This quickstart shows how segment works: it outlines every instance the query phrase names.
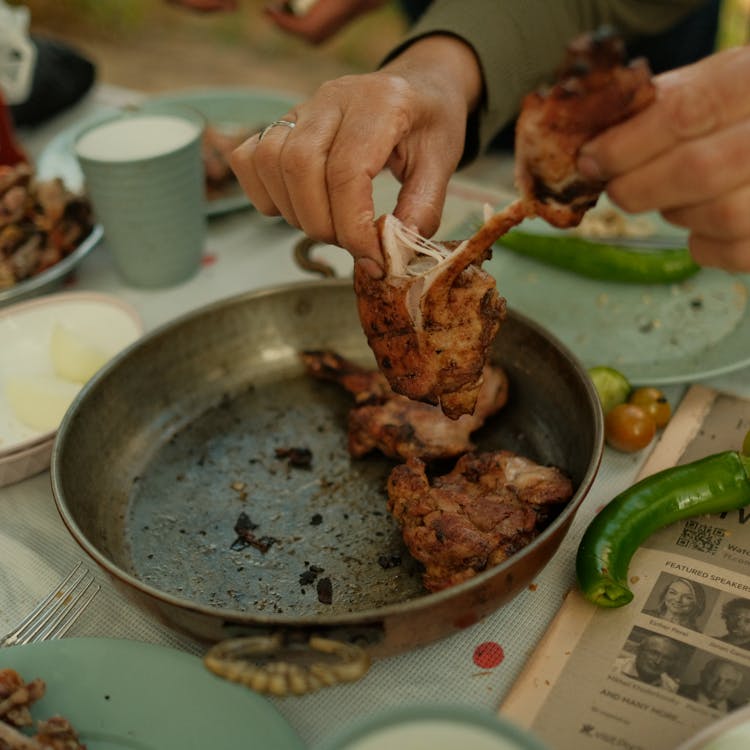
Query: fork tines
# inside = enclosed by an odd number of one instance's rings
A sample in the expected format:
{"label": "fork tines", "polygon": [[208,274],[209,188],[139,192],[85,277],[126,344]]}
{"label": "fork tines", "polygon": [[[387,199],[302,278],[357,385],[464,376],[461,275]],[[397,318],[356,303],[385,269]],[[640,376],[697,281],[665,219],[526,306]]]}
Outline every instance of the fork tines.
{"label": "fork tines", "polygon": [[42,601],[8,634],[0,638],[0,646],[11,646],[61,637],[66,633],[97,594],[101,588],[91,573],[79,562],[67,577]]}

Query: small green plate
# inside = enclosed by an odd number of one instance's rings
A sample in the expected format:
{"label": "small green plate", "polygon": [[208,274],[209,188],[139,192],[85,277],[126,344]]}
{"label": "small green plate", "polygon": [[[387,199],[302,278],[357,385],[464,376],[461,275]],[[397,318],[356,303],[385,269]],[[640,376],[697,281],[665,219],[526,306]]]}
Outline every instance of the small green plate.
{"label": "small green plate", "polygon": [[[705,268],[681,283],[664,285],[641,285],[594,280],[523,257],[495,245],[492,259],[482,266],[496,278],[499,292],[512,308],[528,316],[551,331],[578,356],[586,367],[609,366],[621,371],[633,385],[656,385],[688,382],[728,373],[750,365],[750,315],[748,311],[750,292],[750,274],[731,274],[722,270]],[[548,234],[559,233],[540,219],[524,221],[520,229]],[[656,214],[642,214],[653,220],[666,235],[673,236],[682,231],[668,225]],[[467,236],[480,221],[476,219],[449,234],[455,238]]]}
{"label": "small green plate", "polygon": [[[169,106],[188,107],[201,113],[208,122],[223,127],[236,127],[246,129],[260,128],[272,120],[282,116],[301,99],[300,95],[288,92],[250,88],[212,88],[208,89],[187,89],[162,94],[144,99],[134,100],[134,106],[153,107]],[[37,172],[42,179],[60,176],[71,190],[79,190],[83,185],[83,177],[74,153],[73,145],[79,132],[89,125],[112,115],[116,110],[111,106],[62,131],[50,141],[37,160]],[[249,200],[238,185],[235,190],[206,202],[206,215],[213,216],[249,206]]]}
{"label": "small green plate", "polygon": [[208,672],[199,658],[180,651],[136,641],[98,638],[66,638],[0,650],[0,668],[14,668],[27,681],[39,677],[47,683],[46,695],[32,707],[33,718],[44,719],[58,713],[69,720],[91,750],[204,750],[208,748],[242,748],[246,750],[303,750],[304,745],[291,727],[268,700],[244,687],[224,681]]}

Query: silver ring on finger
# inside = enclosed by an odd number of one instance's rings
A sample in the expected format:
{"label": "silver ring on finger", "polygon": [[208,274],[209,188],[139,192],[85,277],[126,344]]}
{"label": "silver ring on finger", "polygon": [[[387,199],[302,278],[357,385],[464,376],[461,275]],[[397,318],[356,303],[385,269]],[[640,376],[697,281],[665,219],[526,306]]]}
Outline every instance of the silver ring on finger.
{"label": "silver ring on finger", "polygon": [[296,127],[296,123],[291,121],[285,120],[276,120],[272,122],[261,130],[259,137],[259,142],[261,142],[268,132],[273,128],[277,126],[284,126],[290,129],[294,129]]}

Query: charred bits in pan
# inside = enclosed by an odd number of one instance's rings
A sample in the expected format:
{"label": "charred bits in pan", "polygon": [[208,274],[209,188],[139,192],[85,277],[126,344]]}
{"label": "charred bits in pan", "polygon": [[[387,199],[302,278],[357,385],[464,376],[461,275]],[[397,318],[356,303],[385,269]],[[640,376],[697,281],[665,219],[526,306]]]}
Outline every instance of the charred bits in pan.
{"label": "charred bits in pan", "polygon": [[289,466],[296,468],[310,469],[313,456],[312,452],[309,448],[303,447],[281,447],[275,449],[275,454],[277,458],[286,458],[288,462]]}
{"label": "charred bits in pan", "polygon": [[237,537],[230,547],[234,550],[242,550],[249,546],[256,548],[264,555],[278,539],[268,536],[257,537],[253,532],[258,528],[258,524],[253,523],[249,516],[243,511],[239,515],[234,527]]}
{"label": "charred bits in pan", "polygon": [[317,591],[318,601],[323,604],[332,604],[332,583],[331,578],[325,577],[319,579],[317,583]]}
{"label": "charred bits in pan", "polygon": [[317,578],[316,589],[318,601],[323,604],[331,604],[333,595],[332,582],[329,577],[318,578],[318,575],[325,570],[315,565],[309,565],[308,569],[301,573],[299,578],[299,582],[301,586],[311,585]]}

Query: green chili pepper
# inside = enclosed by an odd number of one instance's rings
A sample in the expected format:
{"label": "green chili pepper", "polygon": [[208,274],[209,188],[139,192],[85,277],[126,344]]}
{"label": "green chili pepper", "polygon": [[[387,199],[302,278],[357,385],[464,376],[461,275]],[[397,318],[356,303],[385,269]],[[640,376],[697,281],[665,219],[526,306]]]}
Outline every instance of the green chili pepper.
{"label": "green chili pepper", "polygon": [[687,248],[671,248],[640,250],[609,244],[592,242],[578,237],[566,235],[545,235],[513,230],[499,239],[497,244],[517,253],[590,278],[616,282],[653,284],[678,282],[695,274],[701,268],[692,259]]}
{"label": "green chili pepper", "polygon": [[618,495],[596,515],[586,530],[578,547],[576,569],[579,585],[586,599],[602,607],[618,607],[628,603],[634,597],[627,584],[628,566],[637,548],[655,531],[677,521],[700,515],[727,512],[750,504],[750,455],[728,450],[687,464],[664,470],[642,480]]}

